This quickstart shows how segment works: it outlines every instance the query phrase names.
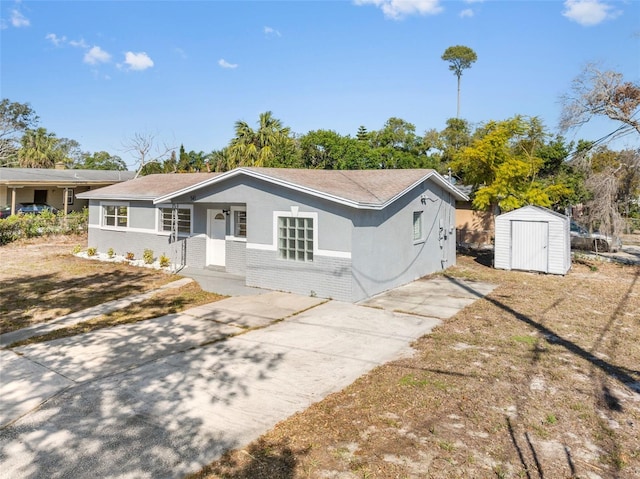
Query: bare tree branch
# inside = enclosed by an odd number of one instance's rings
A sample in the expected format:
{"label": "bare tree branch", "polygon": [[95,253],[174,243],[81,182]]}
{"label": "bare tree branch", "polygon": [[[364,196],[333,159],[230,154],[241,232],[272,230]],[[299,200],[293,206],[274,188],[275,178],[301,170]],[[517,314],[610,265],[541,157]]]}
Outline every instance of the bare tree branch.
{"label": "bare tree branch", "polygon": [[640,105],[640,85],[624,81],[622,74],[612,71],[602,71],[594,64],[588,64],[580,75],[573,80],[570,93],[561,97],[563,105],[559,127],[562,132],[580,127],[596,116],[603,116],[615,121],[621,122],[623,127],[618,129],[609,136],[609,140],[635,131],[640,134],[640,118],[638,118],[638,112]]}
{"label": "bare tree branch", "polygon": [[123,143],[125,153],[131,153],[137,158],[136,165],[136,173],[134,178],[138,177],[146,165],[156,162],[162,162],[171,155],[171,152],[177,147],[173,146],[169,147],[165,142],[162,147],[156,145],[156,138],[154,134],[147,132],[143,133],[137,132],[134,135]]}

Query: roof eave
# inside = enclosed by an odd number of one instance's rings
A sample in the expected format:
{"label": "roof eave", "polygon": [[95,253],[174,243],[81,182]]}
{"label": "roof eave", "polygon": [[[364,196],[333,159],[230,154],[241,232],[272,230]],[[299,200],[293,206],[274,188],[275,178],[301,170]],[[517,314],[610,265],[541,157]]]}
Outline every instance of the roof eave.
{"label": "roof eave", "polygon": [[102,200],[115,201],[117,200],[132,201],[136,200],[141,201],[152,201],[157,197],[153,196],[127,195],[105,194],[101,195],[97,195],[91,194],[94,192],[89,192],[85,193],[81,193],[75,196],[80,199],[95,200]]}

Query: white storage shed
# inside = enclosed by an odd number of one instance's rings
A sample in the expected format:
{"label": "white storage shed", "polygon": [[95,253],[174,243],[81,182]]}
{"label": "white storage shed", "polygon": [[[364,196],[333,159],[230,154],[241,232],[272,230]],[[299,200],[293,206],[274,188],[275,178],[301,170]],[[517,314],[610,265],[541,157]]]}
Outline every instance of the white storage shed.
{"label": "white storage shed", "polygon": [[570,227],[570,219],[561,214],[539,206],[526,206],[498,216],[495,220],[495,236],[494,265],[497,269],[535,271],[547,273],[564,275],[568,272],[571,266]]}

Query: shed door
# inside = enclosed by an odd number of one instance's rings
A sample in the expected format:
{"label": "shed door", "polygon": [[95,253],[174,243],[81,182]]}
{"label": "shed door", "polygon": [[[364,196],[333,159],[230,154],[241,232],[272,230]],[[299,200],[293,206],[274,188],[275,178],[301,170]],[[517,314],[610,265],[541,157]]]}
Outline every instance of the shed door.
{"label": "shed door", "polygon": [[548,222],[522,221],[511,221],[511,268],[514,269],[548,272]]}

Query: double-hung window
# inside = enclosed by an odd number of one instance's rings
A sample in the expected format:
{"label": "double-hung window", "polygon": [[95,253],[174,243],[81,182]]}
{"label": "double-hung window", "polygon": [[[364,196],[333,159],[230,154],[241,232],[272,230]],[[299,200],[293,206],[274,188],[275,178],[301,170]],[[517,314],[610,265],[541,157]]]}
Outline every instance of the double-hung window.
{"label": "double-hung window", "polygon": [[233,210],[233,233],[236,238],[246,238],[247,234],[247,215],[246,211],[242,210]]}
{"label": "double-hung window", "polygon": [[128,228],[128,215],[129,207],[125,204],[107,204],[103,206],[103,226],[118,228]]}
{"label": "double-hung window", "polygon": [[[192,212],[191,208],[177,208],[176,210],[175,222],[175,226],[177,229],[178,234],[185,235],[191,235],[192,216]],[[173,212],[174,211],[172,207],[160,207],[160,231],[165,232],[172,232],[174,219]]]}
{"label": "double-hung window", "polygon": [[278,245],[279,257],[283,259],[307,262],[313,261],[314,239],[314,223],[313,218],[303,217],[278,217]]}

